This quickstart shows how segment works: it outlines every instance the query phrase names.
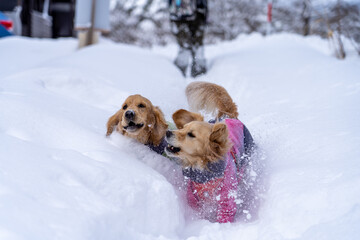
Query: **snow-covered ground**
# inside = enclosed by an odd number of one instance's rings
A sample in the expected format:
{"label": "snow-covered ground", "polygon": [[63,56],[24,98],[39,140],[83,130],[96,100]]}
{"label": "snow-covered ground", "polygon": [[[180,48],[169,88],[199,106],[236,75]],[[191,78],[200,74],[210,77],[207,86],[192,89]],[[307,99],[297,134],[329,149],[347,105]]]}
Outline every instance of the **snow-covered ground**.
{"label": "snow-covered ground", "polygon": [[192,79],[184,79],[171,62],[176,53],[176,46],[148,50],[104,41],[98,45],[80,50],[76,49],[77,41],[72,39],[42,40],[13,37],[0,40],[0,239],[150,239],[178,239],[199,240],[216,239],[273,240],[294,239],[355,240],[360,234],[360,59],[352,55],[344,61],[334,59],[325,40],[283,34],[265,38],[259,35],[241,36],[235,41],[206,47],[210,69],[207,75],[198,79],[220,84],[227,89],[238,105],[241,119],[248,127],[265,155],[263,161],[267,162],[266,195],[257,220],[251,223],[218,224],[190,218],[181,188],[181,173],[179,167],[140,144],[114,133],[109,139],[105,137],[107,119],[117,110],[128,95],[140,93],[162,108],[169,122],[173,112],[180,108],[188,108],[183,90]]}

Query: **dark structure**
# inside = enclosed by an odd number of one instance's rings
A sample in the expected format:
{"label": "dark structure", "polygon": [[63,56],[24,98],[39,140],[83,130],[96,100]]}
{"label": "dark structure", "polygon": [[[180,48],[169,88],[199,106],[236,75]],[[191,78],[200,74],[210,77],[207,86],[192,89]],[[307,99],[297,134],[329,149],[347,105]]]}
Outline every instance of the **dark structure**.
{"label": "dark structure", "polygon": [[21,33],[25,36],[34,37],[50,37],[54,38],[63,37],[69,37],[74,36],[74,27],[75,5],[75,0],[21,0],[22,10],[21,16],[22,26],[23,32]]}
{"label": "dark structure", "polygon": [[1,0],[0,3],[0,11],[13,11],[14,9],[17,5],[18,4],[18,0]]}

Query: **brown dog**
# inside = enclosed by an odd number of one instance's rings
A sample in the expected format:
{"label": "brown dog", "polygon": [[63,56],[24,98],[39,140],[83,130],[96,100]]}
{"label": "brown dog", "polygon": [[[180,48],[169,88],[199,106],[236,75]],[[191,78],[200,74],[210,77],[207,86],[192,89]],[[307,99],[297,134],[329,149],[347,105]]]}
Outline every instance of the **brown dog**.
{"label": "brown dog", "polygon": [[[193,82],[186,88],[186,93],[190,107],[195,110],[203,110],[214,113],[216,121],[205,122],[200,114],[180,109],[173,114],[173,119],[179,130],[167,131],[166,138],[168,144],[166,151],[168,156],[180,159],[183,169],[183,174],[187,180],[187,199],[190,206],[197,210],[202,218],[222,223],[236,221],[236,215],[241,216],[245,213],[249,213],[256,201],[251,192],[256,179],[250,174],[255,172],[252,168],[253,164],[250,157],[254,147],[254,143],[251,134],[242,122],[237,119],[238,114],[236,105],[224,88],[215,84],[204,82]],[[250,220],[252,216],[248,215],[245,219]]]}
{"label": "brown dog", "polygon": [[[178,130],[167,133],[167,139],[169,146],[167,150],[168,155],[181,159],[184,167],[195,167],[203,170],[210,163],[217,161],[228,152],[231,145],[228,139],[228,131],[225,123],[219,122],[212,124],[205,122],[201,114],[181,109],[172,114],[173,120]],[[216,116],[217,120],[223,120],[227,118],[237,119],[238,116],[237,107],[224,87],[211,83],[198,81],[190,83],[186,89],[187,100],[191,110],[197,111],[204,110]]]}
{"label": "brown dog", "polygon": [[116,126],[116,131],[117,131],[126,136],[134,139],[141,143],[146,145],[150,145],[156,147],[162,144],[168,127],[163,114],[161,110],[157,107],[152,104],[150,100],[142,96],[137,94],[138,95],[132,95],[127,98],[123,104],[121,109],[112,116],[109,119],[107,123],[107,136],[109,136],[113,131]]}
{"label": "brown dog", "polygon": [[167,133],[167,139],[170,149],[167,150],[169,156],[177,157],[182,160],[182,166],[196,168],[204,170],[209,163],[217,162],[220,159],[227,153],[231,146],[228,136],[228,131],[226,125],[223,123],[219,123],[211,124],[203,121],[203,117],[197,113],[193,113],[182,109],[177,111],[173,115],[173,120],[179,130],[170,132]]}
{"label": "brown dog", "polygon": [[237,118],[238,114],[237,107],[228,93],[224,87],[212,83],[204,82],[198,81],[200,82],[194,82],[189,84],[186,89],[186,94],[189,105],[191,110],[196,112],[200,110],[204,110],[217,116],[217,118],[227,117],[230,118]]}

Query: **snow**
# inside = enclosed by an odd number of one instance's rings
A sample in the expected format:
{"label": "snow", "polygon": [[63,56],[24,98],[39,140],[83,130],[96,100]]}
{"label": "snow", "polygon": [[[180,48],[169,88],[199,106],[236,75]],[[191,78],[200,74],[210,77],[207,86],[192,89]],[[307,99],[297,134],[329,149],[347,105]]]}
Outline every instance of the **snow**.
{"label": "snow", "polygon": [[75,39],[44,40],[15,37],[0,39],[0,235],[0,239],[183,239],[191,240],[216,239],[299,239],[354,240],[360,235],[360,122],[360,59],[352,54],[344,62],[334,58],[327,42],[318,38],[281,34],[265,38],[259,35],[241,36],[235,41],[205,47],[210,68],[208,74],[198,79],[220,84],[225,87],[238,105],[241,119],[251,131],[255,140],[264,153],[267,165],[266,192],[257,221],[249,223],[217,224],[194,218],[184,199],[180,169],[175,163],[150,151],[147,147],[117,134],[105,138],[107,119],[117,110],[128,95],[139,93],[148,98],[164,112],[167,120],[171,121],[171,114],[179,108],[188,108],[183,90],[192,79],[185,79],[172,63],[177,50],[175,45],[164,48],[145,49],[103,41],[98,45],[79,50]]}

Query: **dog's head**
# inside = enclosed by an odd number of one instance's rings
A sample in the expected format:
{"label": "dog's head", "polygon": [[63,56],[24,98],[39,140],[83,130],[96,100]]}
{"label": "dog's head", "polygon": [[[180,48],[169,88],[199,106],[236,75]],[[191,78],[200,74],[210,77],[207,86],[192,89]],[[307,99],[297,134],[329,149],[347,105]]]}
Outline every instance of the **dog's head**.
{"label": "dog's head", "polygon": [[178,129],[174,131],[167,131],[166,138],[168,145],[166,149],[167,154],[170,156],[176,157],[181,159],[184,166],[196,167],[197,168],[202,169],[206,168],[207,164],[211,162],[215,162],[223,158],[228,151],[231,145],[228,139],[228,132],[226,124],[220,123],[211,124],[203,121],[203,118],[200,114],[194,113],[181,109],[173,114],[173,119]]}
{"label": "dog's head", "polygon": [[114,127],[122,134],[135,139],[140,142],[144,144],[152,144],[156,146],[159,145],[166,132],[167,126],[166,122],[164,118],[163,114],[160,109],[152,104],[150,100],[140,95],[132,95],[127,98],[123,104],[121,109],[111,117],[109,119],[107,125],[107,137],[113,132]]}

